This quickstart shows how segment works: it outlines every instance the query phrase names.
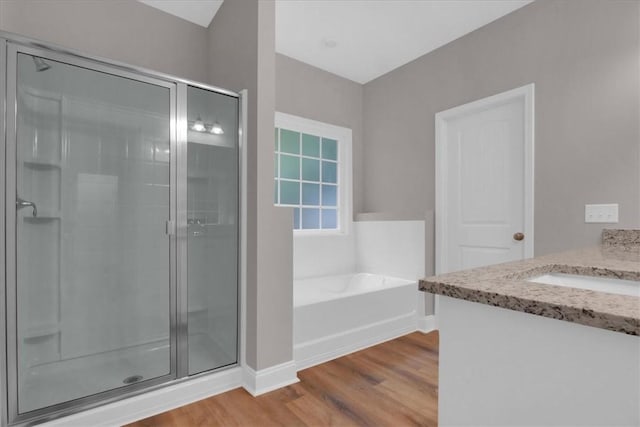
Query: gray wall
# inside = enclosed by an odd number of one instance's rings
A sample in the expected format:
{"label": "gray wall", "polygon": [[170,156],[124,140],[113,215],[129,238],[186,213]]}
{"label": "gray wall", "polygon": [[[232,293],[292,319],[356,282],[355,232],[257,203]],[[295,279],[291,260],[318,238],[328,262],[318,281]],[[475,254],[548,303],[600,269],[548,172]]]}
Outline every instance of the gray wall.
{"label": "gray wall", "polygon": [[55,0],[0,0],[0,29],[35,38],[94,55],[199,81],[206,81],[207,75],[206,49],[207,45],[207,29],[177,18],[133,0]]}
{"label": "gray wall", "polygon": [[275,5],[274,1],[242,0],[226,0],[220,8],[209,29],[209,81],[236,90],[249,89],[248,157],[247,296],[247,340],[246,351],[247,363],[256,370],[293,360],[293,318],[292,209],[274,207],[273,202],[273,165],[275,90]]}
{"label": "gray wall", "polygon": [[352,129],[353,133],[352,149],[353,153],[353,206],[354,218],[356,213],[362,211],[363,201],[363,136],[362,117],[363,85],[319,69],[278,53],[276,59],[276,110],[282,112]]}
{"label": "gray wall", "polygon": [[533,82],[536,86],[535,252],[539,254],[592,244],[598,241],[602,225],[584,223],[584,203],[620,203],[620,227],[640,227],[640,175],[639,153],[640,83],[639,2],[608,0],[553,1],[535,2],[373,81],[364,85],[364,212],[390,212],[421,217],[434,206],[434,114],[443,110]]}

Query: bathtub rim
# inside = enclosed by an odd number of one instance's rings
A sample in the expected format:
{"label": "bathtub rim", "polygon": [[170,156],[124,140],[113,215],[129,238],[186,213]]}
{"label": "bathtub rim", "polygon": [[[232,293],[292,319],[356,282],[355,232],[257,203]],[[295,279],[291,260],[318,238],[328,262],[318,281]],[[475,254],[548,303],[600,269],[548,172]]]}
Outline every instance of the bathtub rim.
{"label": "bathtub rim", "polygon": [[[418,279],[415,280],[380,274],[364,272],[357,272],[353,273],[337,274],[322,276],[307,277],[293,280],[293,306],[294,310],[297,308],[331,301],[342,298],[352,297],[363,294],[378,292],[382,292],[399,287],[408,286],[414,284],[418,291]],[[305,282],[334,279],[358,276],[359,275],[369,275],[392,280],[391,286],[386,286],[379,288],[368,290],[359,290],[356,292],[336,292],[329,298],[325,298],[303,303],[296,303],[296,290],[303,286]]]}

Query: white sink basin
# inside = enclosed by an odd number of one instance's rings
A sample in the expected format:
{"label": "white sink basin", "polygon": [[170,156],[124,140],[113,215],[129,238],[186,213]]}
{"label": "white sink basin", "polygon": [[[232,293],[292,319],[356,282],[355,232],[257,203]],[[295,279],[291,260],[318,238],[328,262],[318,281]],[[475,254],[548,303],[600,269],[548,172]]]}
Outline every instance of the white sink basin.
{"label": "white sink basin", "polygon": [[636,281],[610,278],[588,276],[557,273],[548,273],[543,275],[528,279],[531,282],[541,283],[574,288],[617,294],[631,296],[640,297],[640,282]]}

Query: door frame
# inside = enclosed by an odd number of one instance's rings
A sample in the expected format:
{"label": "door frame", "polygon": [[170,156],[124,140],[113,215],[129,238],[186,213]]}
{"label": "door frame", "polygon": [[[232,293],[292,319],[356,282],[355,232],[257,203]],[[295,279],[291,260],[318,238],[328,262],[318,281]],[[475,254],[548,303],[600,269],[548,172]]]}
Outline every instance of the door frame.
{"label": "door frame", "polygon": [[448,186],[447,176],[448,172],[447,142],[449,121],[469,114],[517,100],[523,104],[524,120],[524,222],[523,231],[527,237],[524,241],[524,255],[526,259],[534,256],[534,182],[535,102],[535,84],[531,83],[517,88],[439,112],[435,116],[435,246],[435,274],[447,273],[447,251],[449,242],[447,237],[448,217],[449,213],[447,207],[448,196],[447,192]]}

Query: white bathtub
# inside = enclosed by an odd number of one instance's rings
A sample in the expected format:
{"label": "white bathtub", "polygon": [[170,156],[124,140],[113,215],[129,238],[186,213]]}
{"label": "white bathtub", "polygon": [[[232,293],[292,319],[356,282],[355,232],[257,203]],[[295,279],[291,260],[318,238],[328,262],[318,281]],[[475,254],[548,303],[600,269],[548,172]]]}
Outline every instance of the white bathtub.
{"label": "white bathtub", "polygon": [[294,358],[298,370],[321,363],[352,352],[414,331],[418,329],[418,319],[417,312],[422,296],[418,290],[416,281],[364,273],[347,275],[321,277],[294,281]]}

